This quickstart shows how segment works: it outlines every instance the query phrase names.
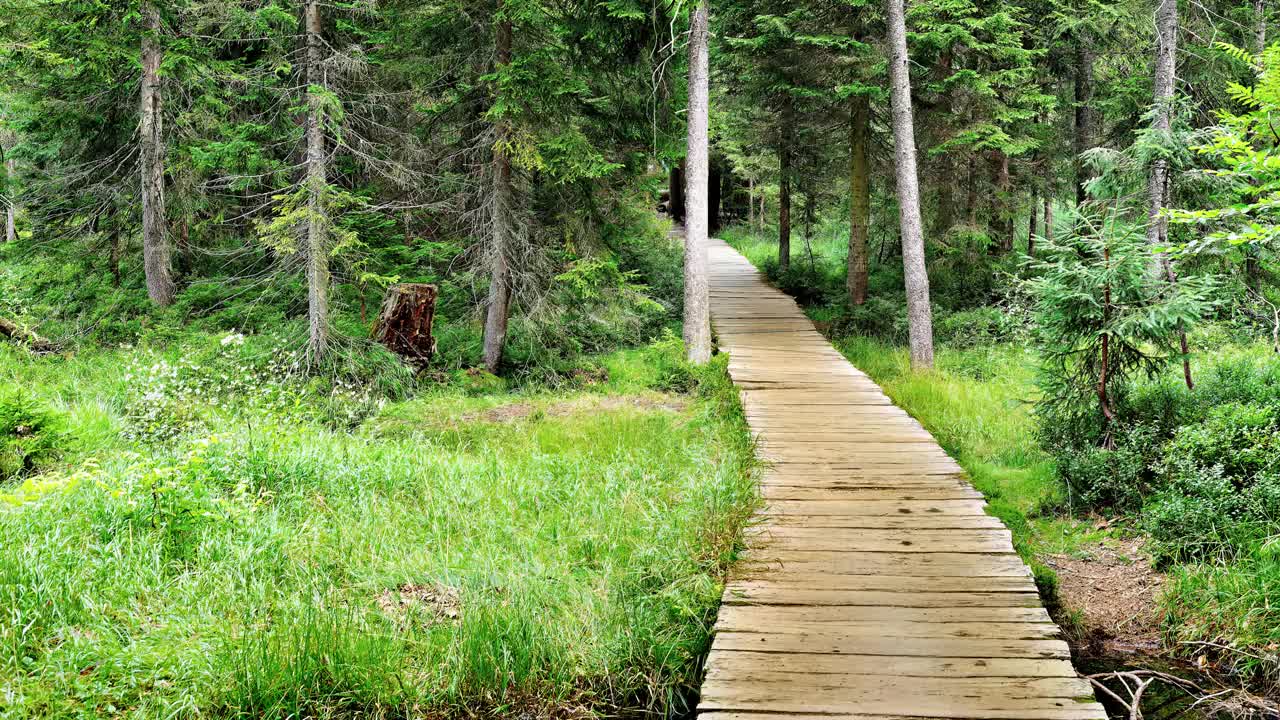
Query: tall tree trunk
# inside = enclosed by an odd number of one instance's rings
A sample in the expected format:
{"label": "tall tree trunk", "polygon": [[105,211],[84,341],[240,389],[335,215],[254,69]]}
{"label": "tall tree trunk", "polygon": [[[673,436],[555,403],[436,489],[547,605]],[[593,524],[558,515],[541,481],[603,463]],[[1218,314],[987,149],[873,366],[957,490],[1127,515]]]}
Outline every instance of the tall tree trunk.
{"label": "tall tree trunk", "polygon": [[748,177],[748,211],[749,227],[753,229],[756,227],[755,185],[754,177]]}
{"label": "tall tree trunk", "polygon": [[691,19],[689,55],[687,139],[686,200],[688,205],[684,259],[684,320],[683,335],[689,361],[699,365],[709,361],[711,353],[708,265],[709,183],[709,0],[699,0]]}
{"label": "tall tree trunk", "polygon": [[[483,362],[487,371],[496,374],[500,368],[508,327],[512,289],[511,258],[514,228],[513,209],[514,195],[512,162],[508,153],[511,130],[506,120],[499,119],[495,128],[495,139],[493,153],[492,239],[491,256],[491,279],[483,341]],[[498,0],[498,19],[495,36],[496,71],[500,72],[512,62],[513,24],[505,12],[505,1]]]}
{"label": "tall tree trunk", "polygon": [[1084,185],[1090,178],[1090,173],[1083,160],[1083,154],[1093,147],[1093,114],[1091,105],[1093,101],[1093,72],[1094,54],[1088,44],[1088,39],[1077,36],[1075,52],[1075,70],[1074,85],[1075,117],[1073,143],[1077,206],[1083,206],[1088,198]]}
{"label": "tall tree trunk", "polygon": [[978,178],[977,161],[975,156],[970,155],[967,162],[966,203],[965,209],[967,225],[976,228],[978,223]]}
{"label": "tall tree trunk", "polygon": [[1009,205],[1010,183],[1010,162],[1007,154],[997,151],[994,158],[995,182],[996,193],[992,205],[993,213],[988,222],[994,236],[991,247],[993,254],[1005,254],[1012,251],[1014,244],[1014,228],[1012,215]]}
{"label": "tall tree trunk", "polygon": [[[1114,419],[1114,412],[1112,408],[1109,393],[1110,363],[1110,318],[1112,306],[1111,283],[1104,284],[1103,313],[1103,321],[1104,331],[1101,338],[1101,342],[1097,393],[1102,421],[1102,447],[1106,449],[1114,449],[1114,442],[1112,438],[1111,424]],[[1104,251],[1104,261],[1109,269],[1111,258],[1110,246],[1105,246]]]}
{"label": "tall tree trunk", "polygon": [[792,175],[793,109],[793,99],[788,95],[784,101],[782,116],[781,142],[779,148],[779,167],[780,171],[779,184],[779,267],[784,271],[789,269],[791,257],[791,246]]}
{"label": "tall tree trunk", "polygon": [[308,288],[308,323],[309,327],[308,360],[312,363],[319,362],[327,353],[330,336],[329,315],[329,299],[330,281],[327,210],[325,200],[327,185],[327,160],[324,113],[324,99],[318,91],[324,87],[326,82],[321,65],[323,60],[323,22],[319,0],[306,0],[304,7],[304,24],[307,58],[306,172],[309,204],[306,243],[306,264]]}
{"label": "tall tree trunk", "polygon": [[[944,238],[955,224],[957,199],[956,189],[957,162],[952,152],[946,152],[936,158],[936,185],[938,192],[938,202],[934,228],[935,237]],[[948,49],[940,53],[937,65],[935,69],[938,82],[943,82],[950,78],[953,73],[953,54]],[[941,117],[950,117],[953,111],[952,92],[946,89],[940,96],[937,110]],[[943,129],[941,141],[950,139],[952,130],[948,127]]]}
{"label": "tall tree trunk", "polygon": [[685,210],[685,202],[684,187],[685,179],[683,167],[683,162],[672,167],[670,175],[670,213],[673,220],[679,224],[683,224],[686,215]]}
{"label": "tall tree trunk", "polygon": [[164,186],[165,172],[165,147],[163,123],[163,97],[159,72],[164,55],[159,36],[162,29],[158,9],[151,3],[144,3],[142,10],[146,25],[141,44],[142,72],[140,106],[142,221],[144,268],[149,297],[156,306],[168,306],[174,301],[175,291],[171,263],[171,251],[166,231],[167,227]]}
{"label": "tall tree trunk", "polygon": [[1030,217],[1028,227],[1027,255],[1034,258],[1035,252],[1035,244],[1038,231],[1037,223],[1038,203],[1035,197],[1033,196],[1030,211]]}
{"label": "tall tree trunk", "polygon": [[1267,23],[1266,12],[1264,6],[1264,0],[1254,0],[1255,26],[1255,41],[1256,51],[1260,54],[1265,51],[1267,43]]}
{"label": "tall tree trunk", "polygon": [[708,236],[718,233],[721,226],[721,208],[724,197],[722,187],[722,171],[718,164],[710,164],[708,182]]}
{"label": "tall tree trunk", "polygon": [[868,147],[870,139],[871,111],[869,98],[865,95],[858,95],[853,100],[850,130],[850,234],[848,253],[847,286],[852,305],[864,305],[867,298],[868,276],[868,239],[871,207],[870,198],[870,172],[868,154]]}
{"label": "tall tree trunk", "polygon": [[903,0],[886,0],[889,42],[892,118],[895,142],[896,168],[909,325],[909,341],[912,366],[917,369],[932,369],[934,360],[930,295],[919,201],[916,151]]}
{"label": "tall tree trunk", "polygon": [[[1154,86],[1154,103],[1156,107],[1152,127],[1155,134],[1165,136],[1171,131],[1174,98],[1178,25],[1177,0],[1159,0],[1156,13],[1157,39]],[[1168,219],[1163,212],[1169,192],[1169,166],[1165,158],[1158,158],[1152,162],[1148,182],[1149,213],[1147,233],[1147,242],[1157,250],[1157,271],[1171,286],[1177,282],[1170,255],[1162,249],[1168,245]],[[1183,357],[1184,379],[1189,390],[1194,388],[1189,359],[1189,347],[1185,329],[1178,329]]]}
{"label": "tall tree trunk", "polygon": [[1046,197],[1044,201],[1044,208],[1043,212],[1044,220],[1044,231],[1043,236],[1047,241],[1052,242],[1054,238],[1054,225],[1053,202],[1050,197]]}

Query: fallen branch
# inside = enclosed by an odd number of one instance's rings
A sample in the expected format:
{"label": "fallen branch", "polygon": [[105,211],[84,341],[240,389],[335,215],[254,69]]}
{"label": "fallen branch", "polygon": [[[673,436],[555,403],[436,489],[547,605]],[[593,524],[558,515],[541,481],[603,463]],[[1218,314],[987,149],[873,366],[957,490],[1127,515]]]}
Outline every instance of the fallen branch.
{"label": "fallen branch", "polygon": [[[1190,680],[1167,673],[1151,670],[1132,670],[1093,674],[1086,677],[1094,687],[1123,707],[1127,712],[1130,720],[1142,720],[1141,704],[1144,693],[1154,682],[1161,682],[1181,690],[1193,702],[1183,712],[1202,706],[1206,706],[1211,717],[1221,712],[1240,718],[1266,718],[1275,717],[1278,709],[1275,705],[1240,689],[1230,688],[1220,688],[1210,691]],[[1107,686],[1104,681],[1118,681],[1130,697],[1125,698],[1118,692]]]}
{"label": "fallen branch", "polygon": [[52,342],[8,319],[0,318],[0,336],[8,339],[14,342],[24,344],[34,352],[41,353],[52,353],[58,350],[57,346]]}

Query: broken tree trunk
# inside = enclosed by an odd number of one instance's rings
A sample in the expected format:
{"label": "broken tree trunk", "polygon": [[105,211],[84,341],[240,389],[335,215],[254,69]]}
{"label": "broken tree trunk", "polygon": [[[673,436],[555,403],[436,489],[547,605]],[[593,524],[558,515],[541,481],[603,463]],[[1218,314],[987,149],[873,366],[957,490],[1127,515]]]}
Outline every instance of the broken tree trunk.
{"label": "broken tree trunk", "polygon": [[391,351],[418,365],[425,365],[437,349],[432,333],[434,314],[438,291],[436,286],[428,284],[397,284],[389,288],[379,317],[373,330],[373,337]]}

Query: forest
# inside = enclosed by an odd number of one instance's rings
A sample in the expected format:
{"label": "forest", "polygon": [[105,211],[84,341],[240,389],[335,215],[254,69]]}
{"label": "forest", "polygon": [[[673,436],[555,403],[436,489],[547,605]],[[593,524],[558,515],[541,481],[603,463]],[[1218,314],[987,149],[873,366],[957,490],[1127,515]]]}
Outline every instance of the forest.
{"label": "forest", "polygon": [[755,351],[724,351],[723,335],[751,318],[722,314],[744,301],[723,288],[723,253],[739,253],[800,307],[826,341],[935,439],[1009,533],[1074,661],[1114,717],[1280,717],[1280,3],[1257,0],[0,0],[0,621],[0,718],[694,718],[725,590],[772,499],[749,384],[738,376]]}

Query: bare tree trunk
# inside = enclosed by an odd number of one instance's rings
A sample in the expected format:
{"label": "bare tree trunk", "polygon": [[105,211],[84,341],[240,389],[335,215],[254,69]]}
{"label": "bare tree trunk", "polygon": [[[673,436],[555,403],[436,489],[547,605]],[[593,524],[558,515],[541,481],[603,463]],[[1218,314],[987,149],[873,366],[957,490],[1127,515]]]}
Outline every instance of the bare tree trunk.
{"label": "bare tree trunk", "polygon": [[1053,202],[1051,198],[1046,197],[1044,201],[1044,237],[1047,241],[1052,242],[1054,238],[1054,225]]}
{"label": "bare tree trunk", "polygon": [[756,227],[755,183],[754,177],[748,177],[748,203],[749,227],[753,229]]}
{"label": "bare tree trunk", "polygon": [[685,178],[682,164],[678,164],[671,169],[669,182],[670,202],[670,214],[674,222],[682,225],[686,217],[685,209],[686,202],[684,194],[684,188]]}
{"label": "bare tree trunk", "polygon": [[[935,218],[934,233],[935,237],[944,238],[955,224],[957,199],[956,189],[957,161],[950,151],[939,156],[936,161],[936,185],[938,193],[937,213]],[[953,73],[953,55],[949,49],[940,53],[936,69],[936,77],[939,82],[947,81]],[[939,99],[938,110],[942,117],[948,117],[953,111],[953,100],[951,90],[945,90]],[[952,136],[951,128],[945,128],[939,140],[945,141]]]}
{"label": "bare tree trunk", "polygon": [[123,254],[123,237],[119,230],[113,225],[110,237],[110,247],[109,264],[114,288],[120,288],[122,283],[121,262]]}
{"label": "bare tree trunk", "polygon": [[991,247],[994,254],[1005,254],[1011,252],[1014,246],[1014,224],[1009,205],[1010,183],[1010,161],[1007,154],[997,151],[995,159],[995,179],[996,193],[993,203],[993,217],[988,220],[995,237]]}
{"label": "bare tree trunk", "polygon": [[683,333],[688,360],[696,364],[707,363],[711,354],[708,266],[709,174],[709,0],[699,0],[692,14],[689,47],[688,104],[686,177],[687,181],[686,198],[688,205],[684,262],[684,316]]}
{"label": "bare tree trunk", "polygon": [[[1166,136],[1171,130],[1174,97],[1178,24],[1177,0],[1160,0],[1156,13],[1157,35],[1157,50],[1155,67],[1153,132]],[[1163,213],[1169,190],[1169,168],[1167,160],[1158,157],[1152,164],[1148,183],[1149,213],[1147,235],[1148,243],[1157,249],[1157,272],[1171,285],[1176,284],[1176,277],[1169,254],[1163,250],[1168,244],[1168,218]],[[1194,388],[1189,359],[1189,346],[1185,330],[1179,326],[1180,343],[1183,355],[1184,380],[1189,390]]]}
{"label": "bare tree trunk", "polygon": [[723,175],[721,168],[714,164],[709,164],[708,191],[708,236],[717,234],[721,226],[721,209],[724,196],[722,185]]}
{"label": "bare tree trunk", "polygon": [[977,228],[978,202],[978,179],[976,158],[971,154],[967,162],[966,204],[965,209],[967,225]]}
{"label": "bare tree trunk", "polygon": [[1265,51],[1267,43],[1267,22],[1266,13],[1263,0],[1254,0],[1255,26],[1255,37],[1256,51],[1260,54]]}
{"label": "bare tree trunk", "polygon": [[1033,196],[1030,211],[1030,216],[1028,230],[1027,255],[1031,257],[1035,256],[1035,243],[1038,230],[1037,223],[1038,203]]}
{"label": "bare tree trunk", "polygon": [[868,240],[871,208],[870,197],[870,172],[868,156],[871,114],[870,102],[868,96],[860,95],[853,99],[850,133],[850,230],[847,285],[851,303],[856,306],[865,304],[867,297],[868,275]]}
{"label": "bare tree trunk", "polygon": [[[508,329],[511,295],[511,247],[514,228],[512,214],[514,195],[512,166],[507,147],[510,137],[510,128],[504,120],[498,120],[493,157],[494,188],[493,193],[491,279],[483,341],[483,362],[487,371],[496,374],[500,367]],[[505,1],[499,0],[498,7],[499,19],[495,37],[496,69],[500,71],[511,63],[513,26],[510,20],[505,14]]]}
{"label": "bare tree trunk", "polygon": [[790,239],[791,235],[792,183],[793,101],[789,94],[784,102],[782,118],[781,140],[779,150],[779,268],[784,271],[789,269],[791,257]]}
{"label": "bare tree trunk", "polygon": [[889,43],[892,116],[895,144],[896,168],[909,325],[909,341],[912,366],[917,369],[933,368],[934,359],[929,285],[919,201],[916,151],[903,0],[886,0]]}
{"label": "bare tree trunk", "polygon": [[308,321],[309,327],[308,360],[313,363],[319,362],[327,353],[330,336],[329,315],[329,289],[330,282],[327,209],[325,205],[325,195],[327,187],[327,161],[323,99],[317,91],[325,86],[325,80],[321,66],[323,58],[323,23],[319,0],[306,0],[304,8],[304,25],[307,55],[307,74],[306,164],[309,205],[306,245],[306,259],[308,290]]}
{"label": "bare tree trunk", "polygon": [[1082,157],[1085,152],[1093,147],[1093,129],[1091,104],[1093,100],[1093,71],[1094,55],[1085,38],[1078,37],[1076,41],[1074,94],[1075,104],[1075,119],[1073,139],[1077,206],[1083,206],[1088,198],[1084,185],[1091,178]]}
{"label": "bare tree trunk", "polygon": [[174,301],[175,291],[171,263],[171,251],[166,233],[167,227],[164,186],[165,174],[165,146],[163,124],[163,97],[159,72],[165,54],[158,37],[162,29],[158,10],[152,3],[145,3],[142,10],[146,24],[141,46],[142,62],[141,102],[140,111],[142,211],[144,268],[149,297],[156,306],[168,306]]}

